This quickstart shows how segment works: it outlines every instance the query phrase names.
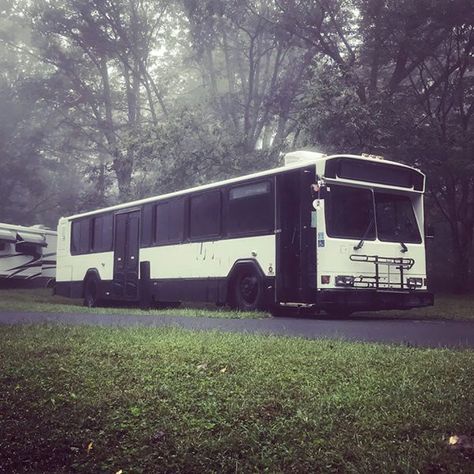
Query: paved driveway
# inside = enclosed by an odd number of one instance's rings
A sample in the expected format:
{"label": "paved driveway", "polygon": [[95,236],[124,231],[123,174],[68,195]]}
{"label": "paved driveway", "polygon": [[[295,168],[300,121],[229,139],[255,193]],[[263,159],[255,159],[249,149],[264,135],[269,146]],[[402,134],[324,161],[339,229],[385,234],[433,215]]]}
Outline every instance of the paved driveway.
{"label": "paved driveway", "polygon": [[0,312],[0,324],[60,324],[120,327],[163,327],[168,326],[196,330],[215,330],[231,332],[268,334],[312,339],[327,338],[338,338],[355,341],[405,344],[423,347],[453,347],[474,348],[474,322],[468,321],[385,320],[381,319],[359,320],[355,318],[348,320],[326,320],[291,318],[245,319],[221,319],[215,318],[168,316],[104,315],[73,313]]}

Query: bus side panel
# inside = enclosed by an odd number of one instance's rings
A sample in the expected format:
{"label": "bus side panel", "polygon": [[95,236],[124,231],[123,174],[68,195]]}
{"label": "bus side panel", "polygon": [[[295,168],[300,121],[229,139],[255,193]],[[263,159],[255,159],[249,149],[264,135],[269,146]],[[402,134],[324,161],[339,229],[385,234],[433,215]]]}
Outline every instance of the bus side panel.
{"label": "bus side panel", "polygon": [[227,278],[235,262],[242,259],[254,259],[267,277],[274,277],[276,272],[275,263],[275,234],[252,237],[238,238],[215,241],[189,243],[141,249],[141,261],[150,261],[150,275],[155,299],[163,301],[195,301],[224,302],[227,286]]}

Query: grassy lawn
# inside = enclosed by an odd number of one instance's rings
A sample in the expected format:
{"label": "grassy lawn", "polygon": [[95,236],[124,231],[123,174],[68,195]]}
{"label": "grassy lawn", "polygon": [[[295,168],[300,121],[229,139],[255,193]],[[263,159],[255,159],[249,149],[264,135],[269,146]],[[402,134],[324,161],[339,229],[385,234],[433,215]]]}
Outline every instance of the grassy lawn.
{"label": "grassy lawn", "polygon": [[[435,294],[435,302],[434,306],[422,308],[417,308],[405,311],[388,311],[371,313],[374,316],[421,319],[451,319],[474,320],[474,294],[464,295],[442,294]],[[357,315],[370,316],[370,313],[355,313]]]}
{"label": "grassy lawn", "polygon": [[[0,290],[0,311],[29,311],[52,312],[64,312],[68,313],[75,312],[103,314],[160,315],[174,315],[194,317],[235,318],[261,318],[270,317],[270,313],[262,313],[233,311],[228,308],[218,308],[213,305],[192,305],[171,309],[150,310],[146,311],[131,307],[87,308],[82,306],[82,300],[66,298],[52,295],[52,289],[26,289]],[[474,320],[474,295],[436,295],[434,307],[430,307],[405,311],[356,312],[352,318],[380,318],[423,319],[469,319]]]}
{"label": "grassy lawn", "polygon": [[474,435],[474,352],[409,348],[405,347],[214,333],[201,333],[172,329],[114,329],[46,326],[4,327],[0,328],[0,472],[106,472],[110,473],[171,472],[474,472],[474,453],[449,449],[447,439],[454,434]]}

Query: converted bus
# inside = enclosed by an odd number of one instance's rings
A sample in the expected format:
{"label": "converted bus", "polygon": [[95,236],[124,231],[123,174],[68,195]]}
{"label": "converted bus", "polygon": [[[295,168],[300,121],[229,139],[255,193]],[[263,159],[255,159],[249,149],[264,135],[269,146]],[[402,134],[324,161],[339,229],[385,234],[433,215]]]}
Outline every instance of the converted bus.
{"label": "converted bus", "polygon": [[306,151],[287,153],[283,167],[59,219],[58,233],[56,293],[64,296],[84,298],[84,305],[93,306],[108,300],[135,302],[143,306],[174,304],[182,301],[211,302],[243,310],[275,310],[280,307],[301,305],[335,314],[346,314],[360,310],[403,309],[433,305],[433,295],[427,291],[423,198],[426,176],[415,168],[369,155],[338,155],[328,156]]}

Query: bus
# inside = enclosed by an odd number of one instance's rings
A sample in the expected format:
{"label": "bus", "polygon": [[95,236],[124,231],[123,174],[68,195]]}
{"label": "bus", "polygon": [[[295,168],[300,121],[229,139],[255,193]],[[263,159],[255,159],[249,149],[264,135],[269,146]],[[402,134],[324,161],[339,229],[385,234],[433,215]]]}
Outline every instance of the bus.
{"label": "bus", "polygon": [[4,223],[0,223],[0,288],[29,287],[41,287],[52,286],[55,280],[56,254],[56,232],[39,225],[29,227]]}
{"label": "bus", "polygon": [[433,295],[427,290],[423,198],[425,187],[425,175],[415,168],[369,155],[358,156],[347,154],[326,156],[315,152],[298,151],[285,154],[285,166],[261,172],[59,219],[58,227],[56,294],[82,299],[87,307],[112,301],[132,302],[145,307],[191,302],[215,303],[244,311],[263,310],[275,311],[290,306],[308,307],[335,315],[364,310],[403,309],[433,305]]}

